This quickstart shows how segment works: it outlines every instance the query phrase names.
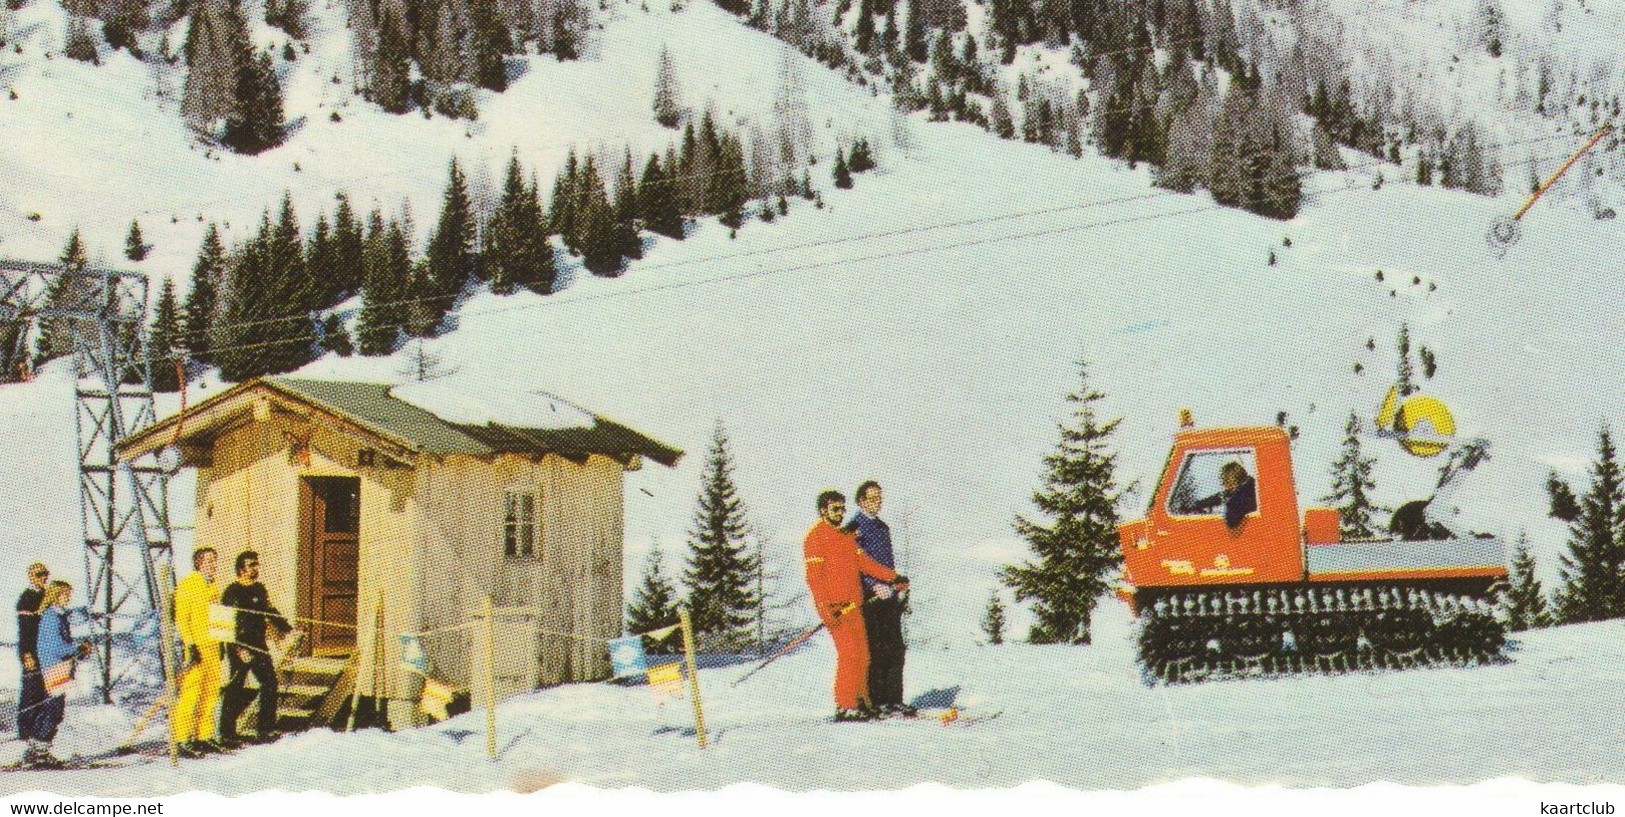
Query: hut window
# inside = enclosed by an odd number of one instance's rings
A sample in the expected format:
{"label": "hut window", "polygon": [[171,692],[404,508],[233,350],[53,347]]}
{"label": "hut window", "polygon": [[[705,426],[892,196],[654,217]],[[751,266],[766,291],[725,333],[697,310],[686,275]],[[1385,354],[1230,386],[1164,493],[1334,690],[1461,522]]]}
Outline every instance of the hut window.
{"label": "hut window", "polygon": [[535,491],[510,489],[504,492],[504,552],[508,557],[521,556],[527,557],[536,555],[536,544],[538,537],[537,495]]}

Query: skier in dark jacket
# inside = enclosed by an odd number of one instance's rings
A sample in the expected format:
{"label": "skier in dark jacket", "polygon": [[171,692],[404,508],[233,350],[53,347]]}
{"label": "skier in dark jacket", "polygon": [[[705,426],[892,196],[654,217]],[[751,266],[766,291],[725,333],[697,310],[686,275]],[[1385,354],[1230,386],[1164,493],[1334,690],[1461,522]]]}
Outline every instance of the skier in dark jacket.
{"label": "skier in dark jacket", "polygon": [[1248,514],[1257,511],[1256,481],[1237,460],[1224,463],[1220,470],[1222,491],[1199,501],[1193,508],[1197,510],[1215,509],[1222,504],[1226,525],[1233,529],[1240,526]]}
{"label": "skier in dark jacket", "polygon": [[[862,579],[865,593],[864,618],[870,655],[868,686],[871,704],[882,714],[914,715],[915,709],[903,701],[903,675],[906,647],[902,633],[901,621],[906,608],[906,590],[896,591],[893,586],[866,575]],[[855,534],[859,547],[874,561],[890,569],[896,569],[889,527],[879,516],[883,500],[882,487],[873,480],[862,483],[855,494],[859,510],[844,526]]]}
{"label": "skier in dark jacket", "polygon": [[275,739],[278,681],[266,640],[267,625],[277,629],[279,640],[293,629],[270,602],[267,590],[259,580],[259,557],[255,551],[243,551],[235,560],[237,579],[224,589],[220,601],[222,605],[236,610],[236,628],[234,642],[228,649],[229,679],[222,692],[220,735],[224,746],[240,745],[245,742],[237,732],[237,722],[253,694],[246,689],[246,678],[252,673],[259,687],[255,743],[266,743]]}
{"label": "skier in dark jacket", "polygon": [[19,660],[22,672],[17,721],[19,739],[29,743],[31,754],[34,747],[35,720],[46,698],[37,653],[39,614],[50,574],[44,564],[35,562],[28,569],[29,587],[22,592],[16,605]]}

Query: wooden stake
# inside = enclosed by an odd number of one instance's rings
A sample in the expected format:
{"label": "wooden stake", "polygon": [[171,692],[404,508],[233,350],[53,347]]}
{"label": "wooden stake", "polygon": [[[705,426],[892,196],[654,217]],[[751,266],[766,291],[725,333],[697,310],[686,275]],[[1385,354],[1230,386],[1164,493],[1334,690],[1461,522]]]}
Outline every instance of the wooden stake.
{"label": "wooden stake", "polygon": [[375,718],[387,725],[387,717],[385,713],[387,686],[385,674],[387,665],[385,658],[387,647],[384,639],[385,629],[385,590],[380,588],[376,607],[374,637],[374,651],[372,693],[374,698]]}
{"label": "wooden stake", "polygon": [[488,595],[485,599],[483,610],[485,643],[484,656],[484,666],[487,684],[486,743],[486,751],[489,758],[494,760],[497,755],[496,726],[496,710],[497,698],[495,686],[495,635],[493,603],[492,597]]}
{"label": "wooden stake", "polygon": [[696,735],[699,748],[704,749],[707,745],[707,737],[697,672],[693,642],[694,642],[690,613],[687,607],[679,607],[679,615],[691,698],[694,712]]}
{"label": "wooden stake", "polygon": [[[361,689],[359,682],[359,673],[369,660],[375,663],[377,652],[377,631],[376,626],[368,637],[367,649],[362,650],[359,641],[360,630],[358,626],[357,630],[358,640],[358,653],[356,657],[357,679],[352,688],[350,710],[345,731],[353,731],[356,723]],[[375,691],[377,681],[376,674],[372,682]],[[379,610],[375,604],[375,620]],[[382,605],[382,594],[380,598],[378,604]]]}
{"label": "wooden stake", "polygon": [[[173,568],[167,564],[162,567],[160,582],[160,602],[159,619],[161,646],[161,659],[166,677],[165,690],[161,703],[169,709],[171,719],[175,717],[175,708],[178,697],[177,692],[178,679],[174,651],[174,623],[171,618],[173,607]],[[168,729],[165,734],[172,766],[178,765],[179,753],[173,729]]]}

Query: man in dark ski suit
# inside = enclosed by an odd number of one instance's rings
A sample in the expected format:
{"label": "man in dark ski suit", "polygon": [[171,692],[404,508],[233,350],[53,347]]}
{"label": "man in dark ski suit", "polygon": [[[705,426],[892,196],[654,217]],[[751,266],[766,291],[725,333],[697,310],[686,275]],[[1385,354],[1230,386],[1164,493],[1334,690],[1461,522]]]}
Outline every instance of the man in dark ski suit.
{"label": "man in dark ski suit", "polygon": [[[901,620],[906,607],[906,590],[896,592],[891,585],[864,575],[864,619],[870,655],[868,686],[871,703],[882,714],[914,715],[915,709],[904,702],[903,679],[906,646],[902,633]],[[890,569],[896,569],[889,527],[879,516],[883,499],[881,485],[872,480],[862,483],[855,494],[859,510],[846,524],[846,528],[854,532],[859,547],[874,561]]]}
{"label": "man in dark ski suit", "polygon": [[275,738],[278,685],[275,669],[266,643],[266,628],[268,624],[277,630],[279,639],[291,631],[291,626],[270,602],[266,588],[259,581],[259,560],[257,552],[251,550],[240,553],[235,562],[237,577],[222,593],[220,603],[236,610],[236,626],[234,642],[228,649],[229,679],[222,691],[220,734],[224,745],[239,745],[244,742],[237,732],[237,722],[252,696],[246,689],[247,675],[252,674],[259,685],[255,743],[266,743]]}
{"label": "man in dark ski suit", "polygon": [[36,562],[28,568],[29,587],[22,592],[16,604],[19,658],[22,674],[17,719],[19,738],[28,742],[31,749],[35,736],[35,724],[46,698],[42,671],[38,664],[37,647],[41,607],[50,574],[45,565]]}

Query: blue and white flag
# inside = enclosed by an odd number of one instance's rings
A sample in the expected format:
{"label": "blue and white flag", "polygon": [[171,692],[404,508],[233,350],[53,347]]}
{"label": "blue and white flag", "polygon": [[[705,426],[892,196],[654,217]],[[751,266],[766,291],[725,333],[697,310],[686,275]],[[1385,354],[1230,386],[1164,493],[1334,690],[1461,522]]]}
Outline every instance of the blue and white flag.
{"label": "blue and white flag", "polygon": [[647,671],[647,663],[641,635],[634,635],[608,641],[608,645],[614,676],[618,678],[640,675]]}
{"label": "blue and white flag", "polygon": [[400,634],[401,662],[403,668],[416,673],[427,676],[428,672],[428,662],[420,636],[412,634]]}

